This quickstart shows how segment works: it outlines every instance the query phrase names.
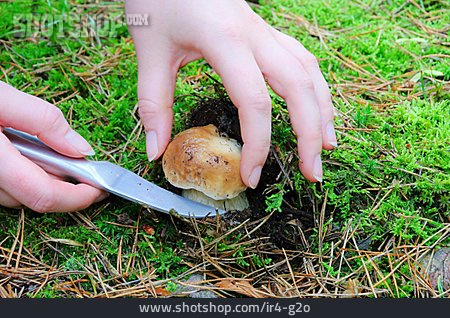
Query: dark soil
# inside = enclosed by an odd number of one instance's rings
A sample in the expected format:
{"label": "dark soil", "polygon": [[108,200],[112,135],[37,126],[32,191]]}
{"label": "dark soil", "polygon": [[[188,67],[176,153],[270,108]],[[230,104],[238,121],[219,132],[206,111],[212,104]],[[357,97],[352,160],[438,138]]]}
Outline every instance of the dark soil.
{"label": "dark soil", "polygon": [[236,140],[242,144],[239,121],[238,112],[235,106],[231,102],[231,101],[225,98],[210,98],[206,99],[200,100],[197,107],[189,114],[186,128],[205,126],[209,124],[213,124],[218,128],[219,132],[227,136]]}

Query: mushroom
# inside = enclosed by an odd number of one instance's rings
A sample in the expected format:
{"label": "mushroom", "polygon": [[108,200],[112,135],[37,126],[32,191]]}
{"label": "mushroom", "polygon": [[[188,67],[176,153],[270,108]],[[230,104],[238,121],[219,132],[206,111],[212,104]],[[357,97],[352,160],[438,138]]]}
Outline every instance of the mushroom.
{"label": "mushroom", "polygon": [[167,148],[163,157],[163,171],[168,181],[173,185],[183,189],[182,195],[192,200],[224,210],[243,210],[249,206],[245,193],[246,187],[241,180],[240,172],[241,147],[236,140],[220,135],[218,129],[213,125],[190,128],[176,135]]}

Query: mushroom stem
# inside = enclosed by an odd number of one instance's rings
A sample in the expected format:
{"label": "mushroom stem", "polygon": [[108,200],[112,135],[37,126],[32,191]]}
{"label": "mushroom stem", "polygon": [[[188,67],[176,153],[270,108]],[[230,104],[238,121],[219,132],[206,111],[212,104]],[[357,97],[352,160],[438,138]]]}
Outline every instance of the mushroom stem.
{"label": "mushroom stem", "polygon": [[215,200],[207,196],[201,192],[193,189],[183,189],[182,196],[191,200],[220,209],[227,211],[236,210],[241,211],[249,207],[249,204],[245,192],[242,192],[234,198],[228,199],[219,200]]}

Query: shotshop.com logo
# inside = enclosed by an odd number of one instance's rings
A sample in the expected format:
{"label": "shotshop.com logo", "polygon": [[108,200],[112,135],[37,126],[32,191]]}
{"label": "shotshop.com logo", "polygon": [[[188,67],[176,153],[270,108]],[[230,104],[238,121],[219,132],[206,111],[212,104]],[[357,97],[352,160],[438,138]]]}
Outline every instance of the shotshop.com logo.
{"label": "shotshop.com logo", "polygon": [[150,23],[148,14],[98,14],[94,15],[86,14],[72,14],[14,14],[13,19],[13,24],[14,28],[12,31],[13,35],[18,38],[39,37],[52,37],[62,38],[73,37],[77,38],[88,37],[117,37],[120,29],[127,25],[142,26],[148,26]]}

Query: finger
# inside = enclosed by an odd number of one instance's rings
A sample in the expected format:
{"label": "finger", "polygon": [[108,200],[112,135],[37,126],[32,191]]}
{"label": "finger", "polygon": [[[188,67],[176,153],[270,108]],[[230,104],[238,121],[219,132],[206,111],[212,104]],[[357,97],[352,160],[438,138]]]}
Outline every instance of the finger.
{"label": "finger", "polygon": [[51,178],[55,180],[64,181],[68,181],[68,178],[65,178],[51,174],[47,172],[47,175]]}
{"label": "finger", "polygon": [[0,81],[0,125],[6,127],[10,127],[27,132],[38,137],[45,143],[57,151],[68,156],[75,157],[83,157],[87,155],[93,155],[94,151],[90,145],[80,135],[70,128],[61,111],[53,105],[41,99],[19,91],[11,86]]}
{"label": "finger", "polygon": [[256,59],[260,68],[267,79],[269,84],[276,93],[285,99],[288,109],[292,126],[297,136],[300,161],[300,168],[304,176],[309,180],[314,182],[322,180],[322,164],[320,155],[322,147],[322,141],[321,118],[313,83],[307,72],[299,62],[288,52],[284,49],[274,40],[266,40],[262,46],[255,50]]}
{"label": "finger", "polygon": [[170,139],[171,135],[173,116],[172,104],[175,87],[176,75],[178,67],[173,65],[173,61],[168,60],[169,52],[159,54],[155,52],[147,53],[144,58],[143,52],[137,51],[139,70],[138,88],[139,108],[140,116],[146,131],[147,141],[147,153],[150,161],[159,158],[164,151]]}
{"label": "finger", "polygon": [[321,114],[323,143],[323,148],[328,150],[337,147],[337,142],[336,135],[333,123],[334,119],[334,108],[332,104],[330,89],[321,71],[316,58],[299,42],[293,38],[274,29],[272,29],[275,37],[279,43],[295,57],[301,63],[313,82],[316,95]]}
{"label": "finger", "polygon": [[21,206],[21,205],[19,202],[4,191],[0,189],[0,206],[2,206],[10,208],[17,208]]}
{"label": "finger", "polygon": [[[46,172],[49,177],[50,178],[55,181],[58,181],[66,183],[73,184],[68,178],[65,178],[51,174],[47,172]],[[97,203],[102,201],[111,195],[107,192],[103,191],[101,191],[101,195],[97,197],[98,198],[94,200],[93,203]]]}
{"label": "finger", "polygon": [[0,184],[9,186],[3,189],[8,195],[14,198],[19,202],[33,210],[39,212],[62,212],[82,210],[105,196],[103,192],[90,186],[83,184],[76,185],[51,178],[48,174],[32,162],[20,154],[9,142],[3,134],[0,134],[0,147],[2,154],[0,157]]}
{"label": "finger", "polygon": [[243,182],[248,186],[252,188],[256,188],[260,178],[262,168],[267,157],[270,145],[271,135],[271,102],[263,76],[250,50],[238,44],[233,45],[227,44],[226,45],[222,42],[209,46],[208,51],[204,53],[205,57],[221,78],[232,101],[238,109],[241,129],[241,133],[244,144],[242,149],[241,166],[241,177]]}

